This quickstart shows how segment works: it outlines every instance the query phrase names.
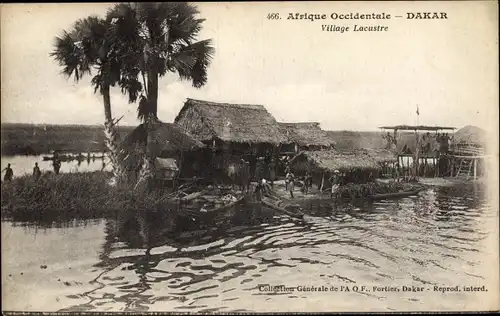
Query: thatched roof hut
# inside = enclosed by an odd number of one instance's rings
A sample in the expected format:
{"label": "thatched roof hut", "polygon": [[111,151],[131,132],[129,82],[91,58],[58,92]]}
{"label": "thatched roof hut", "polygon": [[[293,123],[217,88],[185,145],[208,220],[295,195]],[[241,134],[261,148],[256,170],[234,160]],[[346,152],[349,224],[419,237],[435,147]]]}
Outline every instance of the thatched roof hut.
{"label": "thatched roof hut", "polygon": [[[181,153],[205,148],[205,145],[188,133],[184,132],[180,127],[175,124],[158,121],[154,123],[151,133],[152,141],[152,148],[157,156],[175,156]],[[128,167],[133,169],[142,163],[140,160],[146,152],[147,139],[148,135],[145,124],[141,124],[127,135],[120,144],[120,148],[126,155],[126,163]]]}
{"label": "thatched roof hut", "polygon": [[[176,152],[189,151],[203,148],[206,146],[187,132],[186,132],[180,127],[173,123],[166,123],[158,121],[153,124],[153,128],[151,132],[151,135],[153,142],[154,149],[158,155],[163,152],[167,152],[171,153]],[[141,124],[126,136],[121,143],[121,148],[126,151],[133,148],[140,147],[145,149],[148,135],[146,128],[146,124]]]}
{"label": "thatched roof hut", "polygon": [[478,145],[482,146],[486,140],[486,131],[476,126],[468,125],[458,130],[454,135],[454,142],[457,144],[463,144]]}
{"label": "thatched roof hut", "polygon": [[353,151],[345,151],[330,150],[326,151],[305,151],[300,153],[290,160],[290,165],[293,167],[296,163],[300,163],[306,161],[314,168],[318,169],[324,172],[331,172],[338,170],[343,172],[357,169],[364,170],[377,170],[381,169],[380,164],[366,151],[355,150]]}
{"label": "thatched roof hut", "polygon": [[276,145],[287,142],[285,137],[281,133],[278,124],[273,116],[261,105],[235,104],[220,103],[191,99],[187,99],[183,107],[176,118],[174,122],[190,133],[200,141],[212,141],[217,139],[224,142],[247,143],[266,143]]}
{"label": "thatched roof hut", "polygon": [[296,144],[301,147],[330,147],[335,145],[335,141],[330,138],[325,131],[320,128],[320,124],[317,122],[301,122],[297,123],[278,123],[282,134],[285,135],[289,143]]}

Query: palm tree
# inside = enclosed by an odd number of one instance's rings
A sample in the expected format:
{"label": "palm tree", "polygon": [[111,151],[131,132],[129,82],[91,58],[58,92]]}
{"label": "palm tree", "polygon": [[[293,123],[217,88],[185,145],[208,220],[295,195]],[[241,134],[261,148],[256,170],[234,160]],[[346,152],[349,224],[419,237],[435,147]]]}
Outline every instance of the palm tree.
{"label": "palm tree", "polygon": [[157,120],[159,78],[169,73],[177,73],[181,80],[189,80],[195,88],[200,88],[207,82],[207,69],[213,56],[214,50],[210,40],[195,41],[203,25],[204,20],[196,17],[199,12],[195,6],[187,3],[140,3],[116,4],[107,14],[107,21],[112,24],[113,42],[118,43],[122,64],[121,71],[122,79],[120,83],[122,89],[128,92],[131,100],[137,98],[141,92],[138,110],[138,117],[146,123],[148,131],[148,143],[138,184],[149,183],[154,176],[154,162],[156,155],[152,147],[151,130]]}
{"label": "palm tree", "polygon": [[[95,92],[99,91],[103,98],[104,111],[105,115],[105,130],[106,144],[109,152],[114,174],[112,183],[118,184],[122,182],[125,174],[118,145],[118,136],[115,128],[117,121],[113,120],[111,109],[110,87],[120,82],[120,59],[114,51],[114,46],[109,37],[110,25],[107,21],[96,16],[92,16],[76,21],[70,32],[64,31],[62,35],[55,38],[54,51],[50,54],[61,67],[63,67],[62,73],[68,78],[73,77],[77,82],[86,74],[90,75],[93,69],[97,70],[91,81]],[[132,88],[128,89],[132,92]],[[129,95],[133,97],[133,93]]]}

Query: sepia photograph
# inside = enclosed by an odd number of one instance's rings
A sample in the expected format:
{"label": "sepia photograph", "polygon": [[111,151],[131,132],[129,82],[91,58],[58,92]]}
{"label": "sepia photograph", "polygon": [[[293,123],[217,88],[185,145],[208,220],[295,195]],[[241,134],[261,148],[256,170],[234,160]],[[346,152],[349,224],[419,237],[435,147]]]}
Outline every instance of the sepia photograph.
{"label": "sepia photograph", "polygon": [[0,5],[1,81],[1,228],[2,314],[38,312],[59,313],[177,313],[362,312],[491,312],[500,310],[499,250],[498,147],[499,66],[498,61],[498,1],[288,1],[279,2],[207,2],[13,3]]}

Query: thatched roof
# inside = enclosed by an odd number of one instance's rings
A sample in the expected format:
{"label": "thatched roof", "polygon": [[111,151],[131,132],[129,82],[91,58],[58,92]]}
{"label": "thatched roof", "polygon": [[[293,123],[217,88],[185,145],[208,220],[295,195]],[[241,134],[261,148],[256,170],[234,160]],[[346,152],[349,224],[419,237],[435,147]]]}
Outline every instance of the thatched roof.
{"label": "thatched roof", "polygon": [[286,138],[280,132],[278,124],[273,116],[261,105],[234,104],[220,103],[198,100],[188,99],[174,121],[188,131],[199,140],[206,141],[217,139],[230,142],[251,143],[266,143],[277,144],[286,142]]}
{"label": "thatched roof", "polygon": [[289,163],[293,166],[294,162],[305,158],[317,168],[324,171],[331,172],[335,170],[344,171],[348,171],[356,169],[374,170],[382,168],[381,167],[378,162],[365,151],[361,151],[357,150],[353,151],[345,151],[330,150],[326,151],[305,151],[300,153],[293,158]]}
{"label": "thatched roof", "polygon": [[480,145],[485,143],[486,139],[486,131],[476,126],[468,125],[458,130],[454,135],[454,142],[460,144],[460,143],[467,144],[473,144]]}
{"label": "thatched roof", "polygon": [[[157,121],[153,126],[152,135],[154,150],[159,154],[163,152],[168,152],[172,153],[174,152],[189,151],[199,149],[205,147],[205,145],[196,139],[190,134],[185,132],[178,126],[176,124]],[[141,124],[126,136],[121,143],[121,149],[126,151],[135,150],[140,148],[145,150],[147,139],[146,124]]]}
{"label": "thatched roof", "polygon": [[289,143],[295,143],[301,146],[320,146],[329,147],[335,145],[335,141],[330,138],[325,131],[321,130],[319,123],[315,122],[301,122],[297,123],[279,123],[281,133],[287,137]]}
{"label": "thatched roof", "polygon": [[386,149],[366,149],[362,151],[371,157],[378,163],[390,162],[394,162],[398,160],[397,157],[397,153],[394,151]]}

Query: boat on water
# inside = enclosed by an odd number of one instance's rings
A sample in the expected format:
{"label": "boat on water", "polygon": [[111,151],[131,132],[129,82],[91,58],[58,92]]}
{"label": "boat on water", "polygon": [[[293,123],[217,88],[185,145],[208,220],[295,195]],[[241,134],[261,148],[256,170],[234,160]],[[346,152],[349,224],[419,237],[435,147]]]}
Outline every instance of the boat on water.
{"label": "boat on water", "polygon": [[301,208],[295,205],[288,205],[284,206],[283,204],[276,200],[271,198],[265,197],[264,196],[260,202],[264,207],[265,207],[275,211],[279,213],[287,215],[291,217],[299,219],[303,219],[305,214],[303,213]]}
{"label": "boat on water", "polygon": [[180,204],[177,212],[179,217],[184,217],[189,218],[193,221],[198,222],[204,222],[217,221],[218,219],[222,219],[234,214],[235,208],[240,205],[244,203],[246,197],[243,195],[230,200],[225,203],[217,203],[211,206],[207,206],[207,203],[200,202],[194,203],[188,205],[184,204]]}
{"label": "boat on water", "polygon": [[385,193],[368,195],[367,197],[368,199],[373,201],[378,200],[382,200],[399,198],[413,196],[417,195],[424,189],[423,187],[414,190]]}
{"label": "boat on water", "polygon": [[258,199],[253,190],[244,193],[233,191],[227,188],[207,188],[199,191],[190,193],[181,198],[177,198],[177,208],[175,212],[177,219],[182,226],[220,226],[230,221],[239,216],[248,218],[251,217],[255,218],[275,214],[280,214],[289,216],[298,219],[302,219],[304,215],[299,206],[293,203],[293,201],[288,201],[277,196],[269,195],[265,195]]}
{"label": "boat on water", "polygon": [[65,162],[70,161],[82,161],[88,159],[94,160],[97,159],[104,159],[104,155],[98,156],[90,156],[92,157],[81,155],[60,155],[56,157],[52,156],[44,156],[42,157],[43,161],[51,161],[56,159],[59,161]]}
{"label": "boat on water", "polygon": [[228,188],[218,187],[209,187],[197,191],[191,192],[181,197],[173,198],[176,202],[177,206],[173,213],[176,217],[178,222],[185,226],[194,226],[198,227],[205,226],[218,226],[230,220],[236,215],[244,212],[243,204],[248,200],[248,194],[234,191]]}

